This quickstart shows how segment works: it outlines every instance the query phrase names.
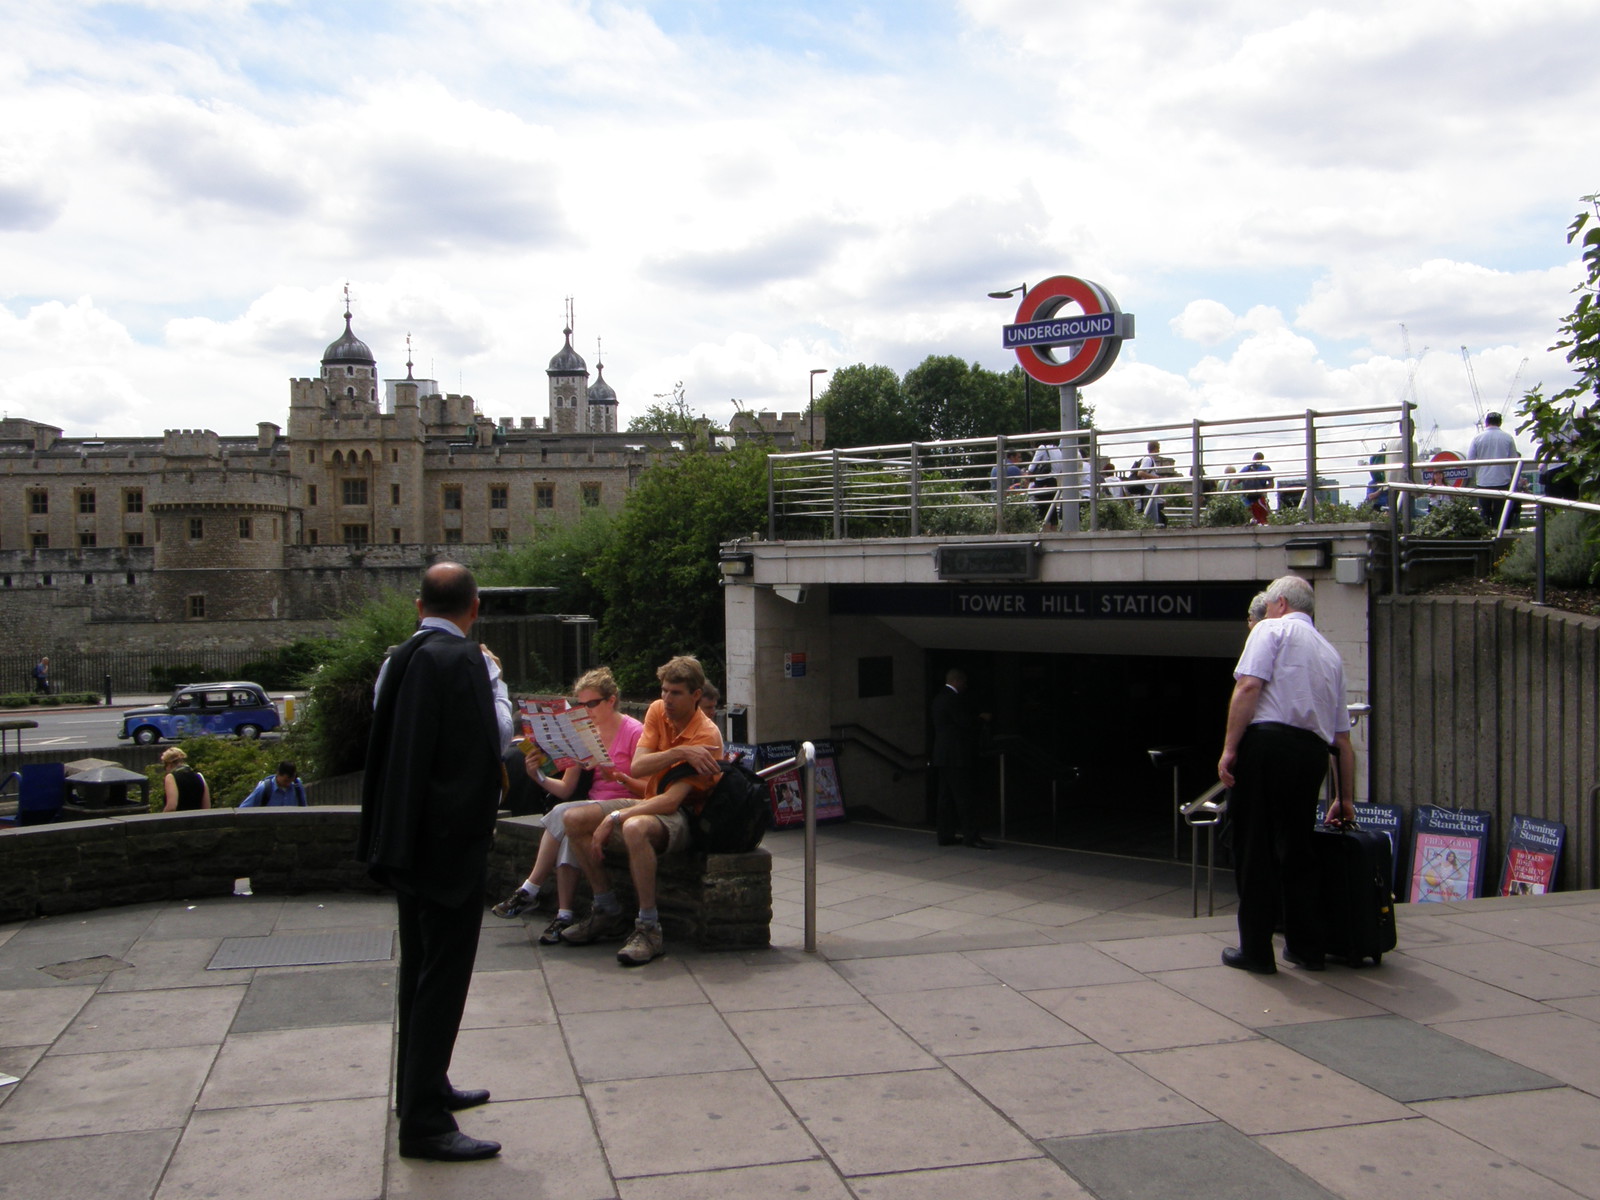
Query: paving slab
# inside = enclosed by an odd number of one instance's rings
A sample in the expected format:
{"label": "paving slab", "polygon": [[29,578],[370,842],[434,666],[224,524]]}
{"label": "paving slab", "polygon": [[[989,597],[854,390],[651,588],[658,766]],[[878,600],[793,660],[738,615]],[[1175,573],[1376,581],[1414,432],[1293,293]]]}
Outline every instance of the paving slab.
{"label": "paving slab", "polygon": [[757,1010],[842,1005],[860,1001],[860,994],[828,963],[783,952],[770,952],[761,963],[720,957],[695,960],[689,968],[708,998],[723,1013]]}
{"label": "paving slab", "polygon": [[232,1024],[233,1033],[393,1021],[395,1006],[395,968],[391,963],[378,966],[337,967],[320,969],[264,968],[254,971]]}
{"label": "paving slab", "polygon": [[1064,1045],[1087,1041],[1086,1036],[1022,994],[1000,983],[983,986],[885,994],[872,997],[874,1003],[896,1024],[921,1045],[940,1056]]}
{"label": "paving slab", "polygon": [[[1302,1172],[1227,1125],[1214,1124],[1050,1140],[1041,1144],[1096,1200],[1154,1200],[1168,1197],[1200,1200],[1330,1200],[1334,1195]],[[1406,1193],[1397,1190],[1389,1194],[1389,1200]]]}
{"label": "paving slab", "polygon": [[1001,1112],[1033,1138],[1039,1139],[1212,1121],[1212,1115],[1101,1046],[1092,1044],[951,1057],[946,1063]]}
{"label": "paving slab", "polygon": [[818,1160],[623,1180],[617,1189],[621,1200],[704,1200],[707,1196],[721,1200],[772,1200],[783,1197],[803,1197],[807,1200],[855,1200],[850,1189],[831,1166]]}
{"label": "paving slab", "polygon": [[1316,1022],[1277,1027],[1264,1031],[1266,1036],[1378,1092],[1402,1102],[1485,1095],[1557,1087],[1557,1080],[1403,1017],[1390,1015],[1329,1022]]}
{"label": "paving slab", "polygon": [[556,1012],[542,971],[526,969],[474,972],[461,1024],[463,1029],[552,1024],[556,1021]]}
{"label": "paving slab", "polygon": [[1600,1138],[1574,1132],[1600,1130],[1600,1098],[1567,1088],[1441,1101],[1413,1105],[1422,1115],[1526,1166],[1587,1197],[1600,1197]]}
{"label": "paving slab", "polygon": [[170,938],[185,939],[265,936],[273,932],[284,905],[283,899],[264,896],[211,898],[167,905],[144,930],[143,937],[157,940]]}
{"label": "paving slab", "polygon": [[835,967],[843,978],[861,993],[868,996],[954,987],[992,984],[994,976],[960,953],[933,953],[908,956],[857,959],[848,961],[833,960]]}
{"label": "paving slab", "polygon": [[74,1021],[78,1014],[95,994],[95,986],[81,985],[54,989],[37,994],[21,991],[0,992],[0,1047],[37,1045],[51,1043]]}
{"label": "paving slab", "polygon": [[1462,913],[1452,918],[1455,923],[1526,945],[1548,946],[1594,940],[1600,933],[1596,923],[1569,914],[1559,909],[1545,907],[1531,908],[1524,907],[1516,910],[1485,910]]}
{"label": "paving slab", "polygon": [[579,1078],[586,1082],[666,1075],[697,1075],[712,1071],[738,1071],[755,1065],[713,1006],[703,1003],[696,1005],[645,1007],[624,1016],[611,1012],[569,1014],[562,1025]]}
{"label": "paving slab", "polygon": [[44,1056],[0,1109],[0,1143],[18,1141],[181,1127],[186,1122],[216,1054],[215,1045],[126,1052]]}
{"label": "paving slab", "polygon": [[1535,1000],[1600,994],[1600,968],[1542,948],[1497,939],[1490,941],[1406,949],[1407,953],[1469,977]]}
{"label": "paving slab", "polygon": [[1421,1116],[1405,1120],[1262,1137],[1259,1144],[1345,1200],[1385,1200],[1418,1195],[1493,1197],[1497,1200],[1574,1200],[1574,1192],[1506,1156]]}
{"label": "paving slab", "polygon": [[161,1200],[224,1194],[231,1200],[279,1200],[286,1196],[315,1196],[319,1200],[368,1200],[382,1190],[387,1101],[380,1098],[260,1106],[198,1113],[185,1130],[155,1198]]}
{"label": "paving slab", "polygon": [[1036,1157],[1040,1151],[947,1069],[786,1081],[775,1085],[838,1168],[847,1176]]}
{"label": "paving slab", "polygon": [[642,1007],[702,1003],[707,999],[684,960],[674,957],[656,960],[643,968],[624,968],[614,958],[621,943],[580,947],[553,947],[540,954],[546,981],[557,1012],[563,1016],[569,1014],[638,1009]]}
{"label": "paving slab", "polygon": [[1223,932],[1205,932],[1144,936],[1114,940],[1101,940],[1094,943],[1096,949],[1138,972],[1145,973],[1211,966],[1217,964],[1222,949],[1236,944],[1236,936],[1231,928]]}
{"label": "paving slab", "polygon": [[1383,1010],[1324,981],[1332,972],[1315,974],[1282,969],[1274,976],[1260,976],[1220,966],[1220,956],[1218,966],[1200,969],[1153,973],[1153,979],[1242,1025],[1257,1029],[1275,1025],[1338,1018],[1379,1015]]}
{"label": "paving slab", "polygon": [[131,963],[131,969],[108,975],[101,986],[101,992],[201,987],[232,987],[251,983],[256,972],[251,967],[219,972],[207,969],[224,939],[216,938],[139,939],[123,956]]}
{"label": "paving slab", "polygon": [[1565,1012],[1439,1024],[1439,1031],[1593,1094],[1600,1094],[1600,1023]]}
{"label": "paving slab", "polygon": [[759,1011],[738,1011],[724,1015],[729,1026],[769,1079],[778,1080],[935,1068],[939,1061],[904,1033],[877,1008],[864,1002],[851,1005]]}
{"label": "paving slab", "polygon": [[854,1177],[849,1182],[859,1200],[972,1200],[976,1197],[991,1197],[1012,1200],[1095,1200],[1052,1159],[1036,1158],[1026,1160]]}
{"label": "paving slab", "polygon": [[462,1128],[472,1135],[502,1142],[503,1152],[494,1159],[462,1164],[439,1163],[399,1158],[393,1135],[396,1127],[391,1122],[386,1200],[609,1200],[617,1194],[588,1110],[581,1096],[494,1103],[459,1114]]}
{"label": "paving slab", "polygon": [[1534,1014],[1548,1011],[1547,1004],[1453,971],[1410,953],[1386,955],[1381,969],[1347,969],[1332,967],[1324,974],[1327,984],[1383,1009],[1428,1024],[1485,1017]]}
{"label": "paving slab", "polygon": [[154,1194],[182,1128],[175,1128],[34,1141],[0,1143],[0,1200],[43,1200],[47,1198],[81,1197],[94,1200],[148,1200]]}
{"label": "paving slab", "polygon": [[489,1089],[495,1102],[579,1094],[580,1088],[560,1026],[552,1024],[518,1027],[498,1027],[460,1031],[451,1063],[451,1080],[460,1087]]}
{"label": "paving slab", "polygon": [[[816,1159],[821,1157],[816,1143],[772,1085],[754,1070],[613,1081],[586,1085],[584,1090],[615,1177],[619,1179]],[[671,1113],[670,1122],[663,1124],[663,1113]]]}
{"label": "paving slab", "polygon": [[1245,1040],[1257,1036],[1254,1031],[1152,980],[1140,978],[1135,982],[1029,992],[1027,997],[1101,1045],[1119,1052]]}
{"label": "paving slab", "polygon": [[201,1045],[214,1046],[222,1044],[245,993],[245,987],[123,992],[94,996],[55,1043],[52,1054],[72,1054]]}
{"label": "paving slab", "polygon": [[969,953],[967,958],[1010,987],[1023,991],[1107,983],[1132,982],[1141,978],[1139,973],[1089,944],[1070,944],[1039,947],[988,950]]}
{"label": "paving slab", "polygon": [[393,1025],[383,1024],[264,1031],[229,1036],[196,1106],[202,1109],[224,1108],[386,1096],[389,1091]]}

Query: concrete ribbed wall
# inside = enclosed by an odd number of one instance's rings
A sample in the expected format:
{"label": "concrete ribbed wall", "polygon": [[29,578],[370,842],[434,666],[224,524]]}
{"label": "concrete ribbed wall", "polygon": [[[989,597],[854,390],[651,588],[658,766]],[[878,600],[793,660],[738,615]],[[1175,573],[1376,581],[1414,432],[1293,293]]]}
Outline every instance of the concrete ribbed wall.
{"label": "concrete ribbed wall", "polygon": [[1512,815],[1519,814],[1564,822],[1568,838],[1559,877],[1562,890],[1600,887],[1600,840],[1592,791],[1600,781],[1600,619],[1489,597],[1398,596],[1375,600],[1372,625],[1372,799],[1410,809],[1423,803],[1493,812],[1494,823],[1484,889],[1493,894]]}

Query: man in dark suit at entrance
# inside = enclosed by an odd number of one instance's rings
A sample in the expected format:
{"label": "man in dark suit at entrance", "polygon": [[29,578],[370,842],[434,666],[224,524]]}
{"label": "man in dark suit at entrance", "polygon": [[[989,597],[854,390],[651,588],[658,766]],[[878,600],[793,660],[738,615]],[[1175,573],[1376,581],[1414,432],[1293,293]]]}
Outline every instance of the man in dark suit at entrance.
{"label": "man in dark suit at entrance", "polygon": [[364,784],[358,854],[374,878],[397,891],[399,942],[397,1092],[400,1155],[453,1162],[497,1155],[501,1145],[461,1133],[452,1112],[487,1102],[488,1091],[454,1089],[447,1073],[470,982],[484,904],[486,863],[502,786],[501,754],[514,732],[510,700],[493,655],[467,636],[479,612],[477,585],[469,569],[454,563],[439,563],[426,571],[417,603],[419,630],[389,656],[379,673]]}
{"label": "man in dark suit at entrance", "polygon": [[988,714],[978,715],[967,691],[968,681],[964,670],[953,668],[947,672],[945,683],[932,702],[932,764],[938,771],[937,838],[939,846],[962,842],[974,849],[993,849],[992,844],[982,838],[979,822],[979,770],[980,722]]}

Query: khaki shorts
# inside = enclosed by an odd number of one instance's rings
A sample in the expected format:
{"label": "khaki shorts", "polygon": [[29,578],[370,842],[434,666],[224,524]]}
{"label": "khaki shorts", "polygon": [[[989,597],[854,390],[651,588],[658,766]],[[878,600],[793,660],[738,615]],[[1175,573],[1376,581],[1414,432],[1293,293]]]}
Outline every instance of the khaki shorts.
{"label": "khaki shorts", "polygon": [[[687,817],[682,811],[664,815],[656,814],[653,818],[660,822],[667,834],[667,844],[660,854],[683,853],[689,846],[689,831]],[[622,854],[626,853],[621,833],[621,822],[617,822],[607,840],[607,848]],[[637,802],[620,801],[616,802],[603,802],[624,809]],[[607,811],[615,811],[609,807]]]}

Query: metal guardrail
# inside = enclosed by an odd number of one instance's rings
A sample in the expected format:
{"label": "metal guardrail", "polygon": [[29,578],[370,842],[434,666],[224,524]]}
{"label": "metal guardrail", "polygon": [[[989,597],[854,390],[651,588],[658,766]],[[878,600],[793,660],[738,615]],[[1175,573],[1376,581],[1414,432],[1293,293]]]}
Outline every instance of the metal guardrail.
{"label": "metal guardrail", "polygon": [[816,759],[814,744],[804,740],[795,756],[757,771],[759,777],[766,778],[798,765],[801,773],[804,825],[804,950],[812,954],[817,951],[816,842],[815,769]]}
{"label": "metal guardrail", "polygon": [[[1399,439],[1410,422],[1408,404],[1225,420],[889,445],[768,456],[768,539],[1000,534],[1034,527],[1020,516],[1034,504],[1059,503],[1064,529],[1076,530],[1085,507],[1090,530],[1099,528],[1099,505],[1123,488],[1153,484],[1171,492],[1174,503],[1187,502],[1196,514],[1260,452],[1274,477],[1271,491],[1299,506],[1310,508],[1321,494],[1371,486],[1375,472],[1416,470],[1409,452],[1397,464],[1371,464],[1371,443]],[[1065,456],[1055,489],[1005,488],[1007,452],[1018,451],[1028,460],[1043,446],[1060,446]],[[1162,478],[1133,482],[1125,477],[1152,441],[1161,442]]]}
{"label": "metal guardrail", "polygon": [[1207,846],[1207,917],[1214,915],[1215,845],[1216,830],[1227,810],[1226,787],[1219,781],[1194,800],[1178,808],[1178,813],[1189,827],[1191,834],[1191,885],[1192,917],[1198,917],[1199,832],[1202,828],[1206,830]]}

